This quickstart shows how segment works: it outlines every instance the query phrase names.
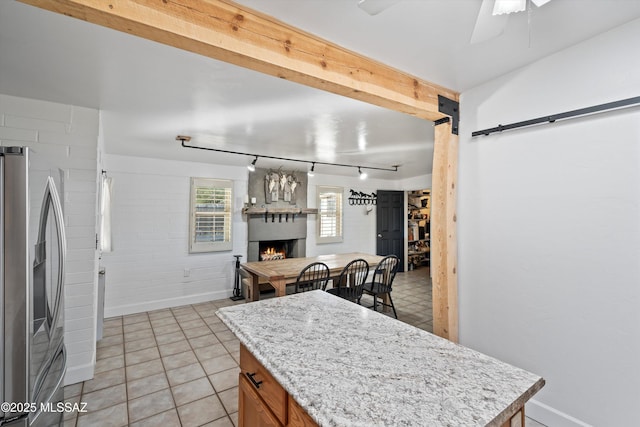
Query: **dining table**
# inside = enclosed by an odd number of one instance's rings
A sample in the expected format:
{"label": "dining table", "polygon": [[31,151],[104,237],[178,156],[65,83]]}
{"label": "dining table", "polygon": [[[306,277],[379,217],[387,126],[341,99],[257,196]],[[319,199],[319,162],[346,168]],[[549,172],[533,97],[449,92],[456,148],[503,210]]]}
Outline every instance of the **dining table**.
{"label": "dining table", "polygon": [[321,262],[327,265],[330,271],[330,278],[336,278],[348,263],[356,259],[364,259],[369,265],[371,272],[384,257],[360,252],[351,252],[353,253],[331,254],[321,255],[313,257],[302,257],[263,261],[254,261],[241,264],[241,275],[247,279],[242,281],[246,284],[245,300],[250,301],[257,301],[260,297],[259,285],[266,280],[275,290],[276,297],[285,296],[287,285],[295,282],[300,272],[308,265],[314,262]]}

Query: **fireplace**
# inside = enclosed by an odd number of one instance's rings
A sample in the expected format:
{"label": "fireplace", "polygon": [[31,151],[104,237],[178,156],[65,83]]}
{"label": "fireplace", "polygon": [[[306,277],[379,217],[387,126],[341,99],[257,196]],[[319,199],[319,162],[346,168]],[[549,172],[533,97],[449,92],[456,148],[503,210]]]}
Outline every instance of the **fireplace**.
{"label": "fireplace", "polygon": [[[251,199],[257,199],[252,207],[263,210],[260,214],[247,214],[248,234],[247,261],[251,262],[271,259],[292,258],[306,257],[307,218],[306,214],[301,214],[300,210],[307,207],[307,187],[306,182],[302,182],[302,178],[306,176],[306,171],[301,172],[265,169],[258,169],[249,174],[248,185],[248,194]],[[267,199],[268,180],[274,173],[290,178],[298,184],[289,194],[290,200],[287,200],[286,190],[275,197],[270,192]]]}
{"label": "fireplace", "polygon": [[247,261],[261,261],[271,259],[293,258],[306,257],[306,218],[298,218],[294,221],[290,220],[286,222],[277,222],[265,221],[264,216],[259,216],[255,217],[249,217],[248,238],[248,246]]}
{"label": "fireplace", "polygon": [[296,239],[291,239],[287,240],[259,241],[259,261],[265,261],[290,258],[296,257],[298,240]]}

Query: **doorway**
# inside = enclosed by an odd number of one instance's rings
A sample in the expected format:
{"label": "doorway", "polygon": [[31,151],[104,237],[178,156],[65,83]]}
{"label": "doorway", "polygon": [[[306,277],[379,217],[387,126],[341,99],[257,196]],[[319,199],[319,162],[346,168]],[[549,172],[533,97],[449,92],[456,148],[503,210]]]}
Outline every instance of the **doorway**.
{"label": "doorway", "polygon": [[407,224],[407,254],[408,270],[413,270],[420,267],[430,267],[431,253],[430,249],[431,197],[431,189],[407,191],[407,211],[408,215]]}
{"label": "doorway", "polygon": [[399,271],[404,271],[404,266],[405,262],[404,253],[404,192],[400,191],[394,191],[378,190],[377,194],[376,225],[376,254],[382,256],[394,254],[400,258],[400,267]]}

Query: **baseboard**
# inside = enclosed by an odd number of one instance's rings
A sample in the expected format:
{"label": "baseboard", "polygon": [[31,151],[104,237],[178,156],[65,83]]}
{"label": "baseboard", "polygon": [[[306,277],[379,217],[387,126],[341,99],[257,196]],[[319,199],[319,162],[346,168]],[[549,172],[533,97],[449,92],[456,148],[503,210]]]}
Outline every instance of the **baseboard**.
{"label": "baseboard", "polygon": [[531,399],[526,405],[525,412],[526,416],[548,427],[592,427],[592,425],[581,421],[571,416],[533,399]]}
{"label": "baseboard", "polygon": [[67,368],[64,380],[64,386],[66,386],[92,379],[94,375],[95,365],[94,363],[90,363],[84,365],[78,366],[71,368]]}
{"label": "baseboard", "polygon": [[104,312],[104,317],[107,318],[156,310],[184,305],[194,304],[228,298],[232,295],[232,290],[220,290],[222,291],[211,292],[200,294],[165,299],[161,300],[147,301],[143,303],[139,303],[109,307],[105,307]]}

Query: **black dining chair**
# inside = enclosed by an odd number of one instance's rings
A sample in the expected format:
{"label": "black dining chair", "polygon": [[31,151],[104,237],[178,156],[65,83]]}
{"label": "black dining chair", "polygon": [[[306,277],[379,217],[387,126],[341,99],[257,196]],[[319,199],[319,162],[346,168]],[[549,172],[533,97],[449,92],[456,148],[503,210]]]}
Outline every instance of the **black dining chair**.
{"label": "black dining chair", "polygon": [[379,304],[392,308],[395,317],[397,320],[397,314],[391,295],[393,281],[396,275],[400,262],[399,258],[395,255],[390,255],[383,258],[377,266],[374,272],[371,282],[365,283],[362,292],[373,296],[373,306],[369,307],[377,312],[378,298],[385,293],[388,297],[390,304],[387,304],[381,301]]}
{"label": "black dining chair", "polygon": [[295,285],[295,293],[303,292],[320,289],[325,290],[329,279],[330,271],[328,266],[321,262],[315,262],[308,265],[301,271],[296,280]]}
{"label": "black dining chair", "polygon": [[365,259],[355,259],[344,267],[337,280],[334,280],[334,287],[326,290],[327,292],[348,300],[359,304],[363,291],[363,287],[369,272],[369,265]]}

